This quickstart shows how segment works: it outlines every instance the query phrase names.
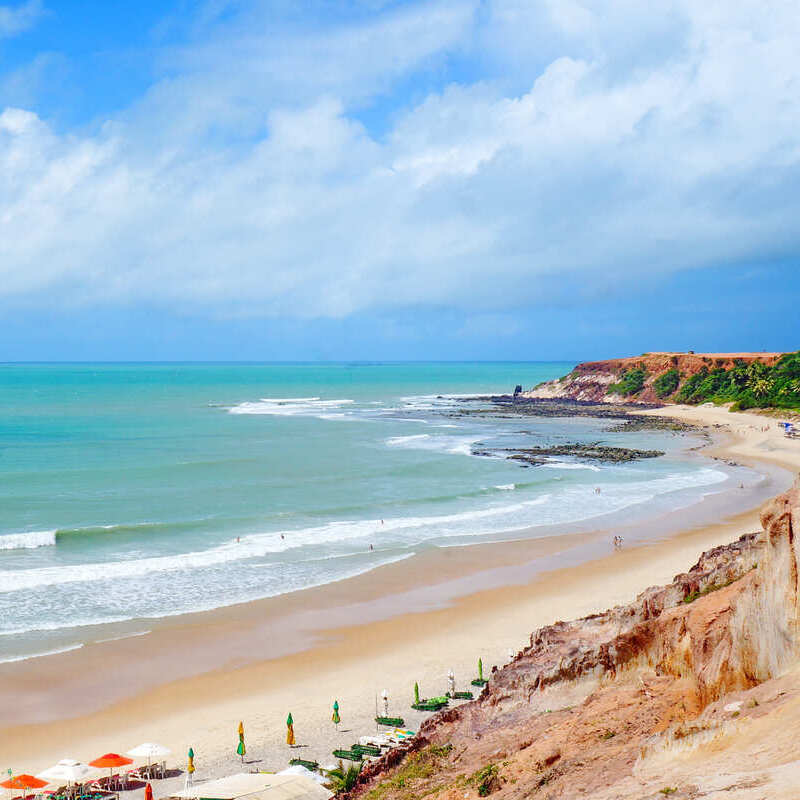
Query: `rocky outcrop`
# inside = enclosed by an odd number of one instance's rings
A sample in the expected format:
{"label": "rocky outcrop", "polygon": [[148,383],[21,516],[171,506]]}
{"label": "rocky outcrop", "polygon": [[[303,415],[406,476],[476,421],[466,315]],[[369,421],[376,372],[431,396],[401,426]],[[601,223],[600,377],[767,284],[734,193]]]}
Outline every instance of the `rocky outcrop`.
{"label": "rocky outcrop", "polygon": [[[640,788],[647,758],[680,740],[681,746],[711,731],[723,710],[715,706],[732,692],[757,692],[762,683],[777,680],[800,661],[800,599],[798,593],[800,490],[795,488],[771,502],[762,514],[763,530],[704,553],[690,571],[676,576],[669,585],[647,589],[630,604],[571,622],[558,622],[532,633],[529,644],[510,664],[495,672],[477,700],[430,717],[406,752],[367,766],[355,794],[380,785],[381,798],[428,796],[460,798],[492,793],[504,797],[652,797]],[[637,779],[639,789],[629,795],[623,790]],[[427,770],[408,770],[410,764],[429,763]],[[739,701],[730,715],[738,717],[744,701]],[[754,694],[747,708],[760,707]]]}
{"label": "rocky outcrop", "polygon": [[[649,404],[662,402],[653,385],[657,378],[674,369],[679,371],[682,381],[704,369],[710,370],[717,368],[730,369],[738,362],[749,363],[758,361],[770,366],[774,365],[783,354],[777,353],[700,353],[648,353],[637,357],[623,358],[581,363],[568,375],[556,380],[546,382],[522,393],[522,397],[540,399],[568,399],[593,402],[644,403]],[[646,373],[642,389],[634,394],[627,395],[616,392],[612,388],[627,371],[640,368]]]}

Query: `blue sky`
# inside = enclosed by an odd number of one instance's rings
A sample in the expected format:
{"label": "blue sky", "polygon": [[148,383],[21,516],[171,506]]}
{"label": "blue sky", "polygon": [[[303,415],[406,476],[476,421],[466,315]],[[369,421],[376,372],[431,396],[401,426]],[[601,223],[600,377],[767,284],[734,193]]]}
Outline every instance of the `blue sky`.
{"label": "blue sky", "polygon": [[800,56],[800,17],[793,2],[592,2],[588,0],[469,0],[314,2],[76,2],[0,0],[0,359],[583,359],[667,349],[797,349],[800,345]]}

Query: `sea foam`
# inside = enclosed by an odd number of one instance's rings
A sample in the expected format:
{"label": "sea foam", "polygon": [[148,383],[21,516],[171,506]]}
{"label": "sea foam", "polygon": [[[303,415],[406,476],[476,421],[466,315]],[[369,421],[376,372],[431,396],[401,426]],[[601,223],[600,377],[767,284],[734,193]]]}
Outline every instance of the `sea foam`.
{"label": "sea foam", "polygon": [[56,530],[46,530],[42,531],[36,531],[6,534],[0,534],[0,550],[34,549],[39,547],[54,546],[56,543]]}

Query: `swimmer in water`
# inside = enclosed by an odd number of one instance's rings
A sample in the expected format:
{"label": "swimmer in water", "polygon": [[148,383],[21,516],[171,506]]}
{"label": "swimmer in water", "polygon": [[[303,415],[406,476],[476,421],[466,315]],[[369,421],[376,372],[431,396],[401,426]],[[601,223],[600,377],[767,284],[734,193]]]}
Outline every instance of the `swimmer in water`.
{"label": "swimmer in water", "polygon": [[369,550],[372,551],[374,550],[374,548],[372,544],[369,545]]}

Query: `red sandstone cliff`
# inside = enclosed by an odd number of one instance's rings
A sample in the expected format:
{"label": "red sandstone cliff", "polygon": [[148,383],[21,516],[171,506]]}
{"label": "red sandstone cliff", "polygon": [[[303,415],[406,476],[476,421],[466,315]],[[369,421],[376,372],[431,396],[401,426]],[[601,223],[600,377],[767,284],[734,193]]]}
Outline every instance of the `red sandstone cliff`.
{"label": "red sandstone cliff", "polygon": [[[649,353],[641,356],[580,363],[568,376],[541,384],[522,394],[526,397],[551,399],[558,398],[597,402],[609,400],[619,402],[662,403],[653,389],[653,383],[657,377],[671,369],[678,369],[683,379],[695,374],[705,367],[710,370],[714,368],[731,369],[739,360],[747,364],[758,360],[770,366],[776,364],[782,353]],[[646,370],[647,376],[643,390],[631,398],[609,393],[609,387],[618,381],[624,372],[641,366]]]}
{"label": "red sandstone cliff", "polygon": [[796,488],[772,501],[762,515],[763,531],[703,554],[698,563],[667,586],[650,588],[630,604],[573,622],[559,622],[533,633],[530,645],[508,665],[494,674],[478,700],[436,714],[423,725],[414,744],[367,767],[354,794],[389,800],[410,800],[421,796],[451,800],[494,794],[499,798],[662,798],[794,798],[800,796],[800,744],[791,725],[800,722],[800,691],[796,673],[800,655],[798,573],[800,562],[800,489]]}

